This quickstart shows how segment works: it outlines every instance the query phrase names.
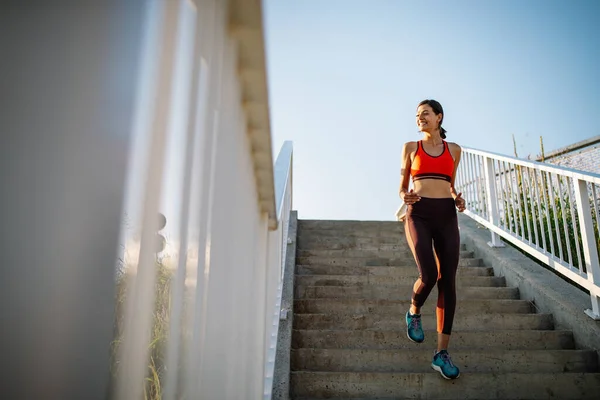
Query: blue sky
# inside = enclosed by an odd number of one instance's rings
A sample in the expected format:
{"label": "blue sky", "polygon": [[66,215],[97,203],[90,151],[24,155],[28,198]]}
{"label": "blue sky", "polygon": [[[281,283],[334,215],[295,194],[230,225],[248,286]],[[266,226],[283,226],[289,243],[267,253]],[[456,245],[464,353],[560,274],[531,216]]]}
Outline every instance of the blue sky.
{"label": "blue sky", "polygon": [[294,141],[294,207],[302,219],[392,220],[400,201],[397,194],[402,143],[421,138],[415,124],[415,110],[419,101],[430,97],[440,101],[445,111],[444,124],[449,140],[464,146],[513,155],[512,133],[516,138],[519,157],[540,154],[539,136],[543,136],[546,152],[600,134],[600,23],[600,1],[509,0],[451,1],[367,0],[264,0],[271,121],[274,157],[285,140]]}

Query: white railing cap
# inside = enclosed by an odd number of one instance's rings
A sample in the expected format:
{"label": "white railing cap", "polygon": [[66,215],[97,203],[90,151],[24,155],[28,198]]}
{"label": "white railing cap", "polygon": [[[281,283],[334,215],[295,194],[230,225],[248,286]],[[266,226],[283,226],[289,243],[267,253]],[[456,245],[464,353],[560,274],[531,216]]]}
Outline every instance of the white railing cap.
{"label": "white railing cap", "polygon": [[534,161],[521,159],[514,157],[491,152],[474,149],[467,147],[462,147],[463,151],[473,154],[491,158],[498,160],[507,162],[522,166],[536,169],[569,177],[584,180],[591,183],[600,184],[600,174],[596,174],[573,169],[557,165]]}
{"label": "white railing cap", "polygon": [[288,178],[292,168],[293,142],[291,141],[285,141],[282,146],[274,166],[274,177],[275,195],[276,217],[278,222],[281,221],[281,214],[283,207],[282,207],[289,179]]}

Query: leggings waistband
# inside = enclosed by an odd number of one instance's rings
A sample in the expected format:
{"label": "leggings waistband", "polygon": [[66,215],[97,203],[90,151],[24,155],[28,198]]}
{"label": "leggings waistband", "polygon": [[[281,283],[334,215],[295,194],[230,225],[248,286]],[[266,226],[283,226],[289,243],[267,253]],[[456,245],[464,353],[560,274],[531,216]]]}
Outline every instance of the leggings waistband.
{"label": "leggings waistband", "polygon": [[421,197],[419,201],[407,207],[407,216],[412,215],[427,218],[439,218],[443,219],[456,216],[456,210],[454,198],[435,198]]}

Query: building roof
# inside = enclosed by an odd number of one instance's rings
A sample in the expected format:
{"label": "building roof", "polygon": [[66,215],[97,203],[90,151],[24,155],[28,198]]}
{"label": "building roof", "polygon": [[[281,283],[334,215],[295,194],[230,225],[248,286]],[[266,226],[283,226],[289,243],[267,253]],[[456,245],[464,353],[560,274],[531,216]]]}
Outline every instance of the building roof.
{"label": "building roof", "polygon": [[[588,147],[592,146],[596,144],[600,144],[600,135],[598,135],[570,145],[553,151],[544,155],[543,160],[546,161],[553,158],[582,149]],[[536,161],[542,161],[542,157],[541,155],[536,158]]]}

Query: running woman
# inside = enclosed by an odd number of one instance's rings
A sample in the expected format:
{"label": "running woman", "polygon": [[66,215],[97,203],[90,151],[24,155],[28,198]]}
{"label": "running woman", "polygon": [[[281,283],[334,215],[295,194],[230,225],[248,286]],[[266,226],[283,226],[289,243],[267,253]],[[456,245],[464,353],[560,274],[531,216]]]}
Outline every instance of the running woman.
{"label": "running woman", "polygon": [[[416,121],[419,131],[423,133],[423,139],[417,142],[412,141],[404,144],[402,155],[401,182],[399,195],[407,206],[405,229],[407,239],[419,271],[419,277],[413,287],[410,310],[406,313],[407,335],[410,340],[419,343],[423,342],[424,336],[421,321],[421,309],[433,288],[437,283],[438,293],[436,314],[437,318],[437,350],[434,354],[431,366],[446,379],[457,379],[460,374],[459,368],[454,365],[448,353],[448,348],[456,306],[456,289],[455,280],[459,260],[460,242],[456,209],[462,213],[465,209],[465,202],[460,193],[456,193],[454,185],[456,171],[460,161],[461,149],[459,145],[445,141],[447,131],[441,127],[444,115],[442,105],[434,100],[424,100],[417,106]],[[413,189],[408,190],[410,177],[413,182]]]}

